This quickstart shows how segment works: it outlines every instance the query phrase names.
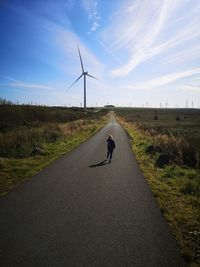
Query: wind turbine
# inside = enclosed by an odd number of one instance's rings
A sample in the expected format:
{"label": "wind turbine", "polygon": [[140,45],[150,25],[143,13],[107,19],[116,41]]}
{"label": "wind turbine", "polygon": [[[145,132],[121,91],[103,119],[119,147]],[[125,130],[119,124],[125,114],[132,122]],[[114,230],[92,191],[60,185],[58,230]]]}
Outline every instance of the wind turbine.
{"label": "wind turbine", "polygon": [[98,79],[93,76],[89,74],[88,75],[88,71],[85,71],[84,68],[82,59],[79,47],[78,45],[78,51],[81,65],[82,71],[82,73],[75,81],[68,89],[70,89],[83,75],[84,79],[84,107],[85,111],[87,109],[86,102],[86,76],[88,76],[95,79]]}

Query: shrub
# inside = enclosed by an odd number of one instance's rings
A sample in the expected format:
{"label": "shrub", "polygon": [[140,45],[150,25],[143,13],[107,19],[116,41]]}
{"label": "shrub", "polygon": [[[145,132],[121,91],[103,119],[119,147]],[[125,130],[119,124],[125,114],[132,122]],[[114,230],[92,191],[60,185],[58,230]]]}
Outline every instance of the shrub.
{"label": "shrub", "polygon": [[158,134],[160,135],[154,136],[154,142],[160,147],[162,148],[160,149],[166,153],[171,155],[171,154],[175,155],[176,159],[179,159],[179,161],[182,161],[182,149],[185,145],[185,143],[184,139],[180,138],[177,138],[172,135],[162,134]]}
{"label": "shrub", "polygon": [[156,114],[154,117],[154,120],[158,120],[158,116]]}
{"label": "shrub", "polygon": [[148,131],[148,134],[153,135],[153,140],[154,144],[160,147],[162,151],[170,155],[174,155],[178,164],[182,164],[193,168],[199,168],[200,166],[200,154],[199,149],[192,140],[187,140],[183,137],[179,137],[172,134],[157,134],[157,135],[152,131]]}
{"label": "shrub", "polygon": [[191,167],[195,168],[197,164],[196,153],[196,148],[192,146],[187,143],[182,149],[182,156],[183,164],[188,166]]}

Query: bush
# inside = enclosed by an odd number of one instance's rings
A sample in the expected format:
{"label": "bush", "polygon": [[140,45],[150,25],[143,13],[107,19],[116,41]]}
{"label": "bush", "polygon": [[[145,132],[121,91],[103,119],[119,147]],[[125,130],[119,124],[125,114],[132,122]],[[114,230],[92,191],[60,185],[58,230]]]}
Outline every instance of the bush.
{"label": "bush", "polygon": [[182,156],[183,164],[188,166],[191,167],[195,168],[197,164],[196,153],[196,148],[188,144],[182,148]]}
{"label": "bush", "polygon": [[154,117],[154,120],[158,120],[158,116],[156,114]]}
{"label": "bush", "polygon": [[194,142],[191,140],[189,141],[185,139],[187,138],[175,136],[172,134],[160,134],[156,135],[154,134],[153,138],[156,145],[160,147],[162,151],[170,155],[174,155],[176,157],[176,161],[178,164],[182,164],[193,168],[199,168],[200,166],[200,159],[199,155],[200,155],[198,147],[194,147]]}
{"label": "bush", "polygon": [[162,134],[160,134],[154,137],[154,141],[156,144],[156,145],[160,147],[163,152],[168,154],[171,155],[175,155],[176,159],[178,159],[180,162],[181,164],[182,160],[182,149],[185,145],[185,143],[184,139],[180,138],[177,138],[172,135]]}

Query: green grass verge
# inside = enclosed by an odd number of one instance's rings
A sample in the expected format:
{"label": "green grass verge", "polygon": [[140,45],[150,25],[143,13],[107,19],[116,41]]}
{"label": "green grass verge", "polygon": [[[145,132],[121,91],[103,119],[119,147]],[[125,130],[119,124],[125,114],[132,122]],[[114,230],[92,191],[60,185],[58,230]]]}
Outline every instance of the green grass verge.
{"label": "green grass verge", "polygon": [[88,123],[84,128],[84,130],[78,130],[69,137],[60,139],[55,142],[48,143],[44,143],[42,148],[43,154],[41,155],[19,159],[0,158],[0,196],[6,195],[10,191],[24,181],[28,179],[35,174],[42,170],[43,168],[51,163],[62,155],[72,150],[99,130],[105,123],[107,119],[103,119],[96,122]]}
{"label": "green grass verge", "polygon": [[200,266],[200,201],[199,194],[200,174],[198,170],[176,165],[175,164],[167,166],[163,168],[155,168],[155,162],[157,155],[152,156],[144,152],[148,145],[152,144],[151,137],[139,131],[133,123],[127,123],[120,120],[120,122],[124,127],[132,138],[131,142],[134,153],[135,152],[138,163],[160,207],[161,211],[167,222],[179,246],[183,256],[190,267]]}

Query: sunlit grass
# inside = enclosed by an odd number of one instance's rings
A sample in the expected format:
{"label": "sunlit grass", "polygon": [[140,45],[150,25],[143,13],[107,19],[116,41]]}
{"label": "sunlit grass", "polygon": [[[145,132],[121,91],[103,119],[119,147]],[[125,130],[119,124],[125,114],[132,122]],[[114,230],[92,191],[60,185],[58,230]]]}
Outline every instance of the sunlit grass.
{"label": "sunlit grass", "polygon": [[[61,128],[61,137],[53,142],[40,143],[42,150],[42,154],[40,155],[31,156],[20,158],[0,158],[0,195],[2,196],[6,194],[11,190],[24,181],[28,179],[35,174],[51,163],[56,159],[62,155],[72,150],[92,135],[100,128],[104,125],[107,119],[105,116],[97,120],[83,120],[71,123],[61,124],[56,127]],[[68,128],[71,131],[67,131]]]}
{"label": "sunlit grass", "polygon": [[160,209],[169,225],[174,236],[175,237],[183,255],[189,266],[200,266],[200,190],[200,174],[199,170],[183,166],[172,164],[163,168],[156,168],[155,163],[157,155],[150,155],[145,153],[147,146],[153,143],[153,137],[152,139],[148,133],[146,136],[144,131],[140,131],[134,123],[127,123],[120,119],[120,122],[126,129],[132,138],[131,143],[140,167],[149,184],[154,195],[158,202]]}

